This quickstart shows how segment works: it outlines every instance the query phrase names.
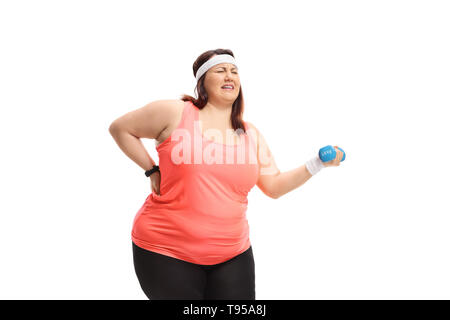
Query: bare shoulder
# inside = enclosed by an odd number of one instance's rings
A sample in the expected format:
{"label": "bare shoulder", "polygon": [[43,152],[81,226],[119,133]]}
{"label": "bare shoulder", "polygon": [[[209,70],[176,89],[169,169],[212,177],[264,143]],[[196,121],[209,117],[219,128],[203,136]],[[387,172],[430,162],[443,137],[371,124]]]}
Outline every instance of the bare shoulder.
{"label": "bare shoulder", "polygon": [[167,116],[168,120],[167,125],[161,132],[156,139],[158,144],[162,143],[165,140],[169,137],[178,125],[182,119],[183,110],[186,102],[182,100],[163,100],[166,101],[166,108]]}
{"label": "bare shoulder", "polygon": [[259,134],[260,136],[259,131],[254,124],[248,121],[245,121],[246,125],[247,123],[248,134],[253,138],[256,143],[256,145],[259,151]]}
{"label": "bare shoulder", "polygon": [[258,162],[260,166],[260,176],[258,182],[259,187],[267,194],[264,190],[266,189],[265,184],[269,183],[266,176],[269,176],[281,173],[277,166],[273,155],[269,148],[268,144],[261,132],[257,129],[255,125],[247,121],[246,122],[250,129],[248,130],[253,130],[257,138],[257,146],[258,150],[257,152],[258,158]]}
{"label": "bare shoulder", "polygon": [[260,133],[260,132],[253,123],[249,122],[250,121],[245,121],[249,128],[249,130],[253,131],[254,134],[259,135]]}
{"label": "bare shoulder", "polygon": [[252,129],[256,131],[257,130],[253,123],[249,122],[250,121],[245,121],[248,126]]}
{"label": "bare shoulder", "polygon": [[135,136],[141,138],[157,139],[161,134],[164,131],[173,124],[182,110],[184,103],[182,100],[169,100],[158,100],[151,102],[140,108],[130,111],[113,121],[113,122],[110,126],[110,132],[126,131]]}
{"label": "bare shoulder", "polygon": [[169,108],[169,112],[171,112],[170,119],[169,123],[166,129],[170,131],[172,131],[177,127],[180,122],[181,121],[183,112],[186,102],[182,100],[168,100],[169,102],[170,107]]}
{"label": "bare shoulder", "polygon": [[[183,111],[184,106],[185,102],[181,100],[160,100],[164,105],[165,103],[165,107],[168,113],[170,113],[171,117],[170,118],[171,120],[175,120],[172,118],[175,117],[180,113]],[[171,125],[172,123],[168,124]]]}
{"label": "bare shoulder", "polygon": [[258,149],[259,151],[262,147],[262,149],[268,149],[267,143],[262,134],[260,130],[258,130],[256,126],[252,123],[248,121],[245,121],[247,124],[249,128],[250,134],[254,136],[255,137]]}
{"label": "bare shoulder", "polygon": [[161,106],[166,112],[171,113],[176,113],[180,111],[183,107],[185,102],[181,100],[175,99],[167,99],[163,100],[157,100],[153,102],[153,104],[157,104]]}

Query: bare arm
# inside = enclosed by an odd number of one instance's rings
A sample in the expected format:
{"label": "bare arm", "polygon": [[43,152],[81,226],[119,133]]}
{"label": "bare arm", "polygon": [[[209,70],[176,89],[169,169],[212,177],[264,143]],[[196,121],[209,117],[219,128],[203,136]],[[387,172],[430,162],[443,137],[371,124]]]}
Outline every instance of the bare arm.
{"label": "bare arm", "polygon": [[132,160],[144,170],[150,170],[156,162],[150,157],[142,143],[141,138],[157,139],[161,133],[170,123],[175,111],[175,106],[180,103],[180,100],[158,100],[148,104],[143,107],[125,114],[112,122],[109,128],[110,133],[122,151]]}
{"label": "bare arm", "polygon": [[285,172],[283,172],[278,175],[274,177],[273,186],[277,198],[297,188],[302,185],[312,177],[311,173],[307,170],[305,165],[301,165],[301,166],[292,170]]}
{"label": "bare arm", "polygon": [[312,177],[309,171],[307,170],[305,164],[295,169],[285,172],[280,172],[275,162],[275,160],[264,138],[257,128],[251,123],[247,122],[257,134],[258,153],[258,160],[260,167],[260,172],[257,185],[265,194],[272,198],[276,199],[285,194],[299,187]]}

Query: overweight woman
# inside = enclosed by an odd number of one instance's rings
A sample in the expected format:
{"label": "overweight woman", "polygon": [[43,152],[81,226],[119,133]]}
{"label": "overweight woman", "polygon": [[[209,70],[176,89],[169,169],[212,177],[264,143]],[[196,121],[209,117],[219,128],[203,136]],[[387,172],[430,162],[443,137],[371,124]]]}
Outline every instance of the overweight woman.
{"label": "overweight woman", "polygon": [[[231,50],[218,49],[203,52],[193,64],[193,73],[197,82],[196,88],[198,99],[184,94],[180,100],[157,100],[117,118],[110,126],[109,131],[121,150],[132,160],[141,167],[151,183],[151,192],[135,216],[131,235],[134,267],[140,286],[150,300],[188,299],[199,300],[228,299],[255,300],[255,266],[246,214],[248,192],[256,185],[269,197],[276,199],[302,185],[322,168],[330,166],[339,166],[343,156],[341,149],[334,145],[334,159],[324,162],[317,156],[299,167],[288,172],[280,172],[267,144],[259,130],[252,123],[243,120],[244,101],[237,63]],[[154,139],[159,159],[158,164],[151,158],[141,142],[141,138]]]}

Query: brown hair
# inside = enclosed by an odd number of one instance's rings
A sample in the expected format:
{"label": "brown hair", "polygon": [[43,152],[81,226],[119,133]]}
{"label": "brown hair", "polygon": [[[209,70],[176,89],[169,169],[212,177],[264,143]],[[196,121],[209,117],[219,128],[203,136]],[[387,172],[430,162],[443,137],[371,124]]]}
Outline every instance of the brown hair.
{"label": "brown hair", "polygon": [[[246,133],[245,127],[242,119],[244,108],[244,102],[242,90],[242,85],[241,85],[239,94],[232,106],[231,119],[231,123],[234,130],[239,134],[243,132]],[[204,86],[205,73],[200,78],[196,85],[195,89],[199,95],[197,99],[189,95],[183,94],[181,98],[182,101],[191,101],[197,108],[202,109],[206,104],[208,100],[208,95]],[[195,77],[197,71],[201,65],[207,61],[215,55],[224,54],[228,54],[234,57],[234,55],[232,51],[228,49],[216,49],[214,50],[210,50],[203,53],[197,58],[193,64],[193,72]]]}

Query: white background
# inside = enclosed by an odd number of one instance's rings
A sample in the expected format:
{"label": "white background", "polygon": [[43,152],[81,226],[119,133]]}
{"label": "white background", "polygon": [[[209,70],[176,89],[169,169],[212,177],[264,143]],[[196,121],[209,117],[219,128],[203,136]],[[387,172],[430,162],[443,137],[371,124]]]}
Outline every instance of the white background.
{"label": "white background", "polygon": [[[275,200],[264,195],[255,185],[249,195],[248,219],[255,260],[257,299],[450,299],[450,207],[448,201],[449,162],[450,52],[450,6],[447,1],[202,1],[7,1],[0,3],[0,70],[1,136],[0,299],[146,299],[134,272],[131,247],[131,229],[134,217],[152,189],[141,168],[122,153],[108,131],[110,123],[120,116],[157,99],[178,99],[183,93],[194,95],[193,61],[204,51],[219,48],[232,49],[238,62],[245,101],[244,120],[254,123],[265,137],[281,171],[287,171],[302,165],[326,145],[338,145],[346,151],[347,159],[338,167],[326,168],[297,189]],[[158,162],[153,140],[142,139],[151,157]]]}

